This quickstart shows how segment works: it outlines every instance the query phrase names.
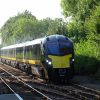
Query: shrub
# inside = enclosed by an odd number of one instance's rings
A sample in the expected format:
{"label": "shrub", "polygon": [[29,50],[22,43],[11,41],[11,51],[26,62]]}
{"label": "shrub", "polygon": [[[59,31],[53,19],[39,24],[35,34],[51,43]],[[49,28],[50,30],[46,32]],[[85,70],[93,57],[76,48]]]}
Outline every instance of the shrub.
{"label": "shrub", "polygon": [[87,40],[89,41],[82,41],[79,43],[75,44],[75,69],[76,73],[83,74],[95,74],[98,69],[99,69],[100,63],[100,49],[99,44],[98,44],[93,41]]}

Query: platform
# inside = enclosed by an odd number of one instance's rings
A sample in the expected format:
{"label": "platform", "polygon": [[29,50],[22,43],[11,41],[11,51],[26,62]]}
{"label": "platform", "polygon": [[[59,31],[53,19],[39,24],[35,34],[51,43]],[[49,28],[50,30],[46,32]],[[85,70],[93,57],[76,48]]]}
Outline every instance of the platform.
{"label": "platform", "polygon": [[3,94],[1,95],[0,96],[0,100],[24,100],[17,94]]}

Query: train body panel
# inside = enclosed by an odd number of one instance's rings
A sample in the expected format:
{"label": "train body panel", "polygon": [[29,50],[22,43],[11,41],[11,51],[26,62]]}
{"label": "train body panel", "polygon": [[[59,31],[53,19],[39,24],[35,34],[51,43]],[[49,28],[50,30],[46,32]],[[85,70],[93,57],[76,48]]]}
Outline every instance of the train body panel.
{"label": "train body panel", "polygon": [[17,67],[19,67],[24,70],[27,71],[32,74],[40,78],[48,79],[52,80],[59,79],[64,79],[64,80],[68,79],[73,76],[74,72],[74,54],[73,45],[72,41],[67,38],[67,37],[60,35],[51,35],[46,37],[34,40],[22,43],[9,46],[1,48],[1,59],[2,61],[8,63],[6,64],[15,65]]}
{"label": "train body panel", "polygon": [[53,68],[69,68],[70,66],[70,59],[72,58],[72,54],[68,54],[68,55],[61,56],[57,56],[49,55],[47,56],[52,60],[52,64]]}

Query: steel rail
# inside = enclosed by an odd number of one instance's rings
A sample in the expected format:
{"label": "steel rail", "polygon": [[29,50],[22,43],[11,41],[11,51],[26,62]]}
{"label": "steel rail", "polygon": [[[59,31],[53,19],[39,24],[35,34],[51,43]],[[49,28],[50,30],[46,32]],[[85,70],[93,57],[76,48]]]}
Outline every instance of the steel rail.
{"label": "steel rail", "polygon": [[0,75],[1,82],[2,81],[10,90],[19,100],[24,100],[11,88],[4,80]]}
{"label": "steel rail", "polygon": [[100,95],[100,91],[94,89],[84,86],[74,83],[75,84],[71,84],[73,85],[83,89],[88,91],[93,92]]}
{"label": "steel rail", "polygon": [[4,71],[16,79],[21,82],[28,87],[41,95],[46,99],[49,100],[53,100],[41,92],[31,86],[23,81],[22,79],[17,77],[14,75],[10,73],[4,69],[0,67],[0,69]]}
{"label": "steel rail", "polygon": [[[77,90],[67,89],[69,88],[65,89],[64,88],[57,86],[59,85],[49,84],[49,87],[54,88],[59,91],[62,91],[64,94],[66,91],[66,95],[72,95],[72,94],[77,97],[73,97],[78,100],[79,99],[84,99],[88,100],[88,98],[87,97],[82,95],[83,94],[77,94],[79,93],[75,91]],[[42,84],[45,85],[47,84]]]}
{"label": "steel rail", "polygon": [[[84,86],[74,83],[72,85],[84,90],[88,92],[92,92],[91,93],[87,93],[92,96],[95,95],[96,98],[100,99],[100,91],[94,89]],[[85,92],[84,93],[85,95]]]}

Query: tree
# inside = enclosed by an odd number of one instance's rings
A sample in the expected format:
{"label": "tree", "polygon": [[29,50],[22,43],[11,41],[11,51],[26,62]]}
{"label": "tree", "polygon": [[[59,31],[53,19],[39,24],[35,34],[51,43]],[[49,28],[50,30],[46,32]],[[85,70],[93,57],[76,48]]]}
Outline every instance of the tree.
{"label": "tree", "polygon": [[[74,23],[75,25],[76,28],[77,26],[77,37],[78,35],[77,39],[82,39],[80,38],[86,39],[87,33],[86,35],[85,23],[87,20],[88,19],[89,19],[91,15],[95,8],[100,6],[100,1],[98,0],[61,0],[61,6],[63,10],[63,13],[66,17],[71,16],[72,16],[72,20],[73,20],[71,24]],[[74,31],[73,32],[74,34]]]}
{"label": "tree", "polygon": [[1,29],[3,44],[4,45],[9,45],[22,42],[35,39],[38,38],[43,37],[47,35],[57,34],[61,34],[66,35],[67,30],[66,28],[66,24],[62,19],[58,19],[58,18],[54,20],[50,19],[52,18],[48,18],[41,20],[37,20],[35,16],[33,16],[30,12],[26,10],[26,11],[22,13],[18,13],[18,15],[10,18],[9,19]]}
{"label": "tree", "polygon": [[37,35],[38,37],[37,33],[38,35],[37,29],[38,31],[37,26],[37,24],[38,22],[35,16],[33,16],[30,12],[26,11],[25,12],[17,15],[17,16],[9,18],[9,19],[1,29],[3,44],[6,45],[13,44],[25,41],[29,39],[35,38]]}

